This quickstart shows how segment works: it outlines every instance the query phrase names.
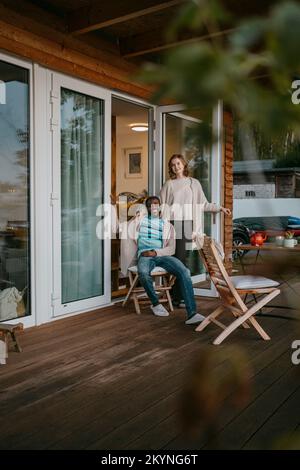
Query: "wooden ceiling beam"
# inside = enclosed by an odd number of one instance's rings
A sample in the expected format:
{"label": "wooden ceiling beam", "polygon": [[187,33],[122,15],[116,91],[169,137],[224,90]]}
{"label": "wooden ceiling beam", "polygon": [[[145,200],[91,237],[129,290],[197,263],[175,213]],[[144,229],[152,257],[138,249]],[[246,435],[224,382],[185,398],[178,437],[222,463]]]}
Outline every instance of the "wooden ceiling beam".
{"label": "wooden ceiling beam", "polygon": [[142,0],[132,0],[128,1],[120,0],[115,0],[110,2],[98,2],[94,1],[90,6],[80,8],[71,12],[69,16],[68,27],[69,32],[78,35],[121,23],[143,16],[158,12],[171,7],[176,6],[184,2],[186,0]]}
{"label": "wooden ceiling beam", "polygon": [[[198,41],[198,40],[211,38],[225,35],[234,29],[227,23],[227,28],[213,34],[208,34],[208,31],[192,32],[180,32],[177,38],[172,40],[168,40],[162,29],[154,28],[150,31],[130,36],[129,35],[119,39],[120,54],[125,58],[135,57],[175,47],[181,44]],[[239,18],[247,18],[256,15],[262,15],[267,13],[269,7],[273,4],[272,0],[262,0],[259,3],[255,2],[245,4],[232,0],[221,0],[225,8]]]}
{"label": "wooden ceiling beam", "polygon": [[219,31],[214,34],[192,34],[191,32],[181,33],[175,40],[166,40],[161,30],[153,30],[146,33],[124,38],[119,40],[120,52],[123,58],[127,58],[141,56],[150,53],[164,50],[179,46],[180,45],[207,39],[219,36],[223,36],[234,30],[230,28]]}
{"label": "wooden ceiling beam", "polygon": [[[54,23],[51,16],[37,8],[35,12],[31,12],[27,8],[20,13],[21,9],[17,11],[2,5],[4,0],[0,0],[0,20],[17,28],[36,35],[44,39],[58,44],[62,54],[66,49],[70,49],[84,55],[87,58],[91,58],[96,59],[98,63],[107,63],[112,65],[117,69],[126,71],[130,74],[134,74],[135,68],[133,64],[121,58],[119,48],[96,36],[90,35],[83,37],[74,37],[66,33],[64,22]],[[26,7],[28,2],[27,2],[23,1]],[[15,3],[12,5],[15,7]]]}
{"label": "wooden ceiling beam", "polygon": [[[57,42],[60,32],[53,30],[51,40],[40,35],[40,31],[32,32],[25,29],[23,25],[18,26],[4,22],[1,15],[2,9],[0,3],[0,49],[28,59],[33,62],[53,70],[60,72],[112,89],[124,92],[145,99],[149,99],[153,91],[151,87],[146,85],[142,85],[133,79],[137,71],[137,67],[130,63],[119,57],[117,61],[113,60],[108,60],[110,56],[104,53],[101,60],[101,50],[98,51],[98,58],[88,53],[94,49],[87,46],[82,49],[74,48],[74,44],[70,44]],[[17,20],[17,16],[10,15],[10,21]]]}

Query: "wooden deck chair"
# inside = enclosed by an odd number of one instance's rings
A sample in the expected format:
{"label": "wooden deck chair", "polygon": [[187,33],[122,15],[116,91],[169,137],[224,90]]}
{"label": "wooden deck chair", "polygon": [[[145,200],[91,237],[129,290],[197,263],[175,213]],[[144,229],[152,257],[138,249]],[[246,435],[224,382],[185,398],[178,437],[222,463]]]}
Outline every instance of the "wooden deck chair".
{"label": "wooden deck chair", "polygon": [[[225,268],[215,241],[208,237],[204,236],[202,247],[199,249],[201,257],[215,287],[220,296],[221,301],[221,305],[206,318],[196,329],[197,332],[204,330],[210,323],[214,323],[223,330],[212,343],[219,346],[228,336],[240,326],[245,328],[254,327],[260,336],[265,340],[271,339],[254,317],[255,313],[259,311],[264,306],[280,293],[277,282],[261,276],[252,276],[248,275],[240,276],[229,276]],[[248,294],[261,295],[267,294],[256,303],[250,307],[245,304],[241,296]],[[229,311],[233,314],[234,318],[233,322],[228,327],[216,319],[225,311]]]}
{"label": "wooden deck chair", "polygon": [[[169,274],[167,271],[160,267],[156,267],[151,271],[151,275],[155,284],[155,290],[159,296],[161,303],[167,303],[171,312],[174,311],[171,298],[170,291],[174,284],[176,279],[174,275]],[[136,287],[138,279],[138,275],[137,266],[133,266],[128,269],[129,280],[130,286],[127,294],[122,304],[123,308],[129,301],[129,300],[133,300],[135,308],[137,314],[141,313],[140,307],[140,303],[150,303],[148,296],[147,296],[143,287]]]}

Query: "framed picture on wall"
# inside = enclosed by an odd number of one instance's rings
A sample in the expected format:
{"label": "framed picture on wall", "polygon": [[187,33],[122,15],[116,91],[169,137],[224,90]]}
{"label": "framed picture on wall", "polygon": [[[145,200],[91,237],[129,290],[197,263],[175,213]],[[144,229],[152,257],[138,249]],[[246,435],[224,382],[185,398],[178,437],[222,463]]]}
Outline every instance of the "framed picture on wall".
{"label": "framed picture on wall", "polygon": [[143,175],[143,171],[142,173],[143,168],[142,147],[138,147],[134,148],[126,148],[124,149],[125,161],[125,174],[126,178],[142,178]]}

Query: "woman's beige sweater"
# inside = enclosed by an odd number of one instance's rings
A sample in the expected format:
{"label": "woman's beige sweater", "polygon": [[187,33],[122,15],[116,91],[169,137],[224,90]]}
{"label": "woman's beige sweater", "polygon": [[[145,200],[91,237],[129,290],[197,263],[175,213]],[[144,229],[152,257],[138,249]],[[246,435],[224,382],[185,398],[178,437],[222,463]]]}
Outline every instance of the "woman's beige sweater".
{"label": "woman's beige sweater", "polygon": [[[217,204],[208,202],[202,188],[201,184],[197,179],[190,177],[187,178],[192,192],[192,212],[191,210],[193,225],[193,230],[194,234],[203,234],[203,212],[218,212],[221,210],[221,206]],[[183,220],[182,213],[183,215],[182,206],[190,202],[185,201],[185,196],[186,192],[182,191],[178,191],[175,184],[173,184],[173,180],[169,179],[164,184],[160,192],[160,196],[162,207],[162,218],[169,220]]]}

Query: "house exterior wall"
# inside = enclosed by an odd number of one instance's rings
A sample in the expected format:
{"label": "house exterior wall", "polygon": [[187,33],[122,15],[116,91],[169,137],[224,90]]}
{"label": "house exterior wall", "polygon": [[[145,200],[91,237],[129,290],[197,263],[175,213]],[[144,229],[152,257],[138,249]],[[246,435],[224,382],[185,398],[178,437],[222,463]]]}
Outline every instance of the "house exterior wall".
{"label": "house exterior wall", "polygon": [[275,183],[267,183],[265,184],[248,184],[234,185],[233,190],[233,199],[244,199],[255,198],[255,199],[259,198],[263,199],[268,198],[275,198]]}
{"label": "house exterior wall", "polygon": [[279,198],[291,198],[295,197],[296,189],[296,180],[295,175],[279,175],[275,177],[276,185],[276,197]]}
{"label": "house exterior wall", "polygon": [[[37,252],[44,256],[37,256],[37,272],[42,273],[40,287],[34,294],[37,299],[36,311],[39,312],[39,317],[35,319],[35,324],[40,324],[51,320],[51,297],[51,273],[43,267],[45,263],[45,252],[50,265],[53,254],[50,247],[51,243],[51,228],[49,224],[51,207],[50,202],[51,185],[49,183],[51,152],[50,143],[43,141],[43,130],[49,132],[50,105],[48,92],[51,88],[49,78],[51,70],[81,79],[88,83],[94,84],[144,99],[150,97],[151,89],[132,82],[132,67],[130,63],[127,67],[121,59],[119,68],[113,61],[101,62],[97,58],[78,50],[73,49],[73,44],[63,45],[63,36],[56,35],[62,42],[43,37],[38,28],[30,32],[19,22],[20,18],[16,15],[9,24],[0,19],[0,51],[21,57],[33,65],[34,74],[33,78],[34,86],[32,97],[36,101],[31,110],[33,114],[33,135],[35,135],[34,148],[32,154],[32,180],[35,184],[35,196],[32,213],[33,229],[37,234],[35,246]],[[233,130],[231,113],[225,112],[224,119],[223,161],[222,169],[223,175],[222,200],[224,206],[232,208],[233,188],[232,163],[233,155]],[[225,250],[227,267],[231,266],[230,258],[232,245],[232,221],[231,217],[225,217],[223,239]],[[39,161],[36,161],[36,150],[44,148],[43,155],[39,155]],[[35,219],[37,212],[42,215],[37,226]],[[55,31],[52,38],[56,38]]]}
{"label": "house exterior wall", "polygon": [[[250,172],[242,174],[234,173],[233,183],[234,185],[234,199],[241,199],[249,197],[264,198],[296,198],[300,197],[300,180],[299,171],[296,169],[292,169],[292,173],[284,172],[281,173],[275,170],[273,173],[269,172],[269,173],[254,174]],[[256,193],[251,195],[249,192]]]}
{"label": "house exterior wall", "polygon": [[[232,210],[233,210],[233,120],[232,115],[229,111],[224,111],[223,118],[223,161],[224,201],[224,206]],[[224,217],[224,227],[223,240],[225,255],[225,264],[228,270],[231,270],[232,266],[232,261],[231,259],[233,239],[232,234],[232,217]]]}

